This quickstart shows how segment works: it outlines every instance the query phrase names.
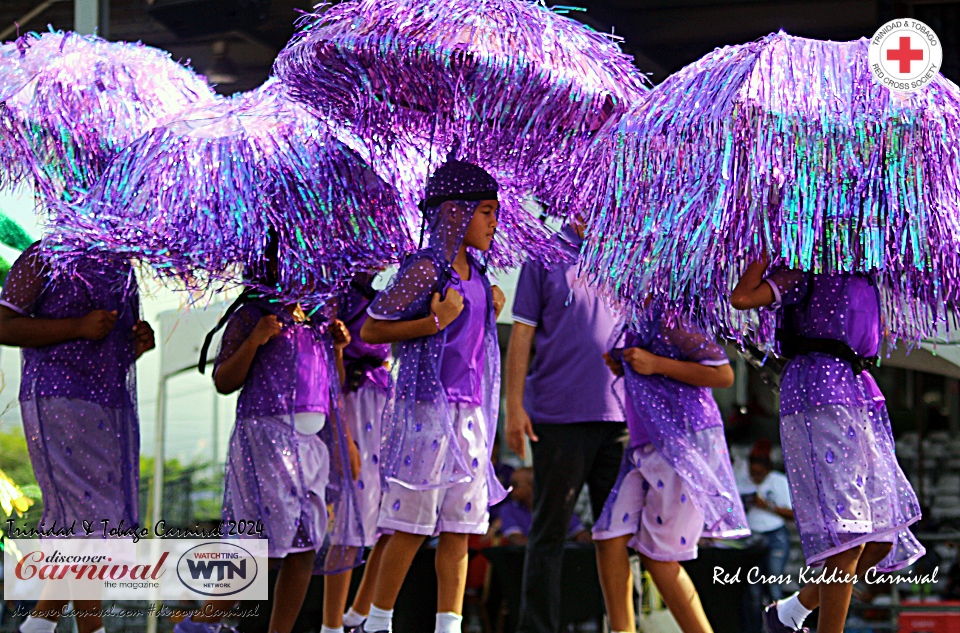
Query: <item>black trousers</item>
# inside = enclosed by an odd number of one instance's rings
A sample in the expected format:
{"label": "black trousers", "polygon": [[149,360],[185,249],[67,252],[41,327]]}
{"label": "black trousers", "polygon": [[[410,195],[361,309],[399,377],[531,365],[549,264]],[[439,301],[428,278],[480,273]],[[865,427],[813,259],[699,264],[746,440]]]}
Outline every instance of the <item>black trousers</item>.
{"label": "black trousers", "polygon": [[533,517],[526,550],[518,633],[558,633],[560,626],[560,583],[564,544],[576,502],[584,483],[588,483],[593,516],[598,517],[619,473],[623,452],[628,436],[624,422],[596,422],[561,424],[538,424],[534,422],[534,430],[540,441],[533,443],[534,498]]}

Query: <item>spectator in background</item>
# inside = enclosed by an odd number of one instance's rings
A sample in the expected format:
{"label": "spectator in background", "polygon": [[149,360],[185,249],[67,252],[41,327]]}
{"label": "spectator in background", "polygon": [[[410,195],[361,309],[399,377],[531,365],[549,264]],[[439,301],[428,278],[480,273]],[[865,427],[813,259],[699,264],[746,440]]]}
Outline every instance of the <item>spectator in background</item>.
{"label": "spectator in background", "polygon": [[[497,478],[505,488],[509,488],[515,468],[509,464],[503,462],[500,457],[502,447],[499,432],[494,441],[491,458]],[[500,511],[509,501],[509,496],[490,508],[490,514],[491,528],[496,527],[496,531],[499,531],[499,523]]]}
{"label": "spectator in background", "polygon": [[[767,549],[766,555],[761,560],[760,571],[764,576],[783,575],[790,553],[790,535],[785,521],[794,519],[787,475],[774,470],[770,454],[770,441],[762,437],[754,445],[748,458],[750,480],[756,487],[756,492],[746,497],[747,519],[751,532]],[[747,598],[750,602],[748,631],[759,631],[764,592],[772,602],[783,598],[782,584],[778,583],[757,583],[750,585]]]}
{"label": "spectator in background", "polygon": [[[567,531],[580,490],[587,482],[594,516],[598,517],[619,473],[627,435],[623,412],[612,391],[613,378],[601,359],[618,321],[618,315],[602,301],[593,287],[573,283],[577,274],[576,259],[583,240],[584,223],[574,220],[555,237],[570,256],[568,262],[548,267],[532,260],[525,263],[520,273],[513,310],[514,322],[506,359],[506,418],[505,439],[509,448],[524,458],[526,436],[533,442],[533,508],[524,566],[518,632],[523,633],[558,633],[560,626],[560,578]],[[531,352],[535,342],[536,352],[531,366]]]}
{"label": "spectator in background", "polygon": [[[504,539],[513,545],[526,545],[532,523],[533,495],[533,468],[520,468],[513,472],[510,483],[513,489],[508,500],[501,507],[500,513],[501,525],[501,532]],[[573,513],[567,533],[567,538],[579,542],[588,543],[591,539],[590,533],[582,523],[577,515]]]}

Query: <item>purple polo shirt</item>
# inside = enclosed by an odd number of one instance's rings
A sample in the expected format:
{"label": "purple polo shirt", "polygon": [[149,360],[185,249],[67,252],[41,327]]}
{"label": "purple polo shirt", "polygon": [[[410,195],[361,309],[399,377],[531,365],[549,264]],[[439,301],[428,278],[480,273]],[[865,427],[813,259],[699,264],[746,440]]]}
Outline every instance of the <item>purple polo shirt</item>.
{"label": "purple polo shirt", "polygon": [[583,240],[568,225],[554,239],[560,240],[571,256],[569,263],[557,264],[550,269],[538,262],[528,261],[522,266],[513,307],[514,321],[536,327],[535,342],[536,352],[525,384],[524,407],[534,423],[570,423],[596,421],[624,421],[624,414],[612,390],[614,377],[601,358],[618,323],[618,315],[599,298],[595,290],[573,282],[576,277],[576,258]]}

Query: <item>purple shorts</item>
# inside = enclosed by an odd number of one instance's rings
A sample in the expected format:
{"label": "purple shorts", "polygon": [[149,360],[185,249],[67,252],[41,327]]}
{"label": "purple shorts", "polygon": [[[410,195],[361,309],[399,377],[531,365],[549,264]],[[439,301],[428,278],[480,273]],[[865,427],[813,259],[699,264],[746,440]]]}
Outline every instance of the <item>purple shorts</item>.
{"label": "purple shorts", "polygon": [[[224,494],[225,514],[237,520],[262,520],[269,540],[269,557],[280,558],[296,552],[321,549],[327,530],[326,490],[329,480],[330,461],[327,447],[317,434],[305,435],[291,428],[291,421],[281,417],[266,416],[237,420],[228,453],[227,472],[229,494]],[[294,445],[297,449],[294,455],[291,450]]]}
{"label": "purple shorts", "polygon": [[630,450],[629,459],[633,466],[613,488],[619,492],[610,494],[604,510],[611,509],[611,525],[605,530],[594,527],[593,540],[606,540],[633,534],[629,545],[651,559],[661,561],[680,561],[696,559],[697,543],[704,529],[704,516],[692,501],[687,485],[675,470],[661,457],[651,443]]}
{"label": "purple shorts", "polygon": [[81,524],[86,520],[93,529],[92,538],[102,537],[102,520],[109,520],[109,528],[117,528],[122,520],[125,527],[133,527],[138,520],[137,495],[139,468],[139,432],[136,419],[121,409],[106,407],[77,398],[41,397],[21,402],[22,419],[30,457],[44,503],[42,522],[44,529],[74,528],[74,539],[87,535]]}

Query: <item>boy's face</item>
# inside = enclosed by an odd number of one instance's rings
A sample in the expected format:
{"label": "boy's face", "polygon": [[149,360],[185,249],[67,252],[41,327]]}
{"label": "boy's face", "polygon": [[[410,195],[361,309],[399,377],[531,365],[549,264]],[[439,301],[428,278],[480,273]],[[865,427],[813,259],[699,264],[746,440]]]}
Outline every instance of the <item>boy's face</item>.
{"label": "boy's face", "polygon": [[487,251],[491,246],[497,224],[497,212],[500,204],[495,200],[484,200],[479,203],[467,228],[464,238],[464,245],[480,251]]}

